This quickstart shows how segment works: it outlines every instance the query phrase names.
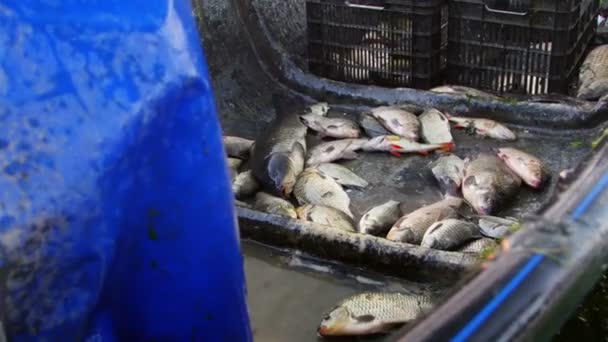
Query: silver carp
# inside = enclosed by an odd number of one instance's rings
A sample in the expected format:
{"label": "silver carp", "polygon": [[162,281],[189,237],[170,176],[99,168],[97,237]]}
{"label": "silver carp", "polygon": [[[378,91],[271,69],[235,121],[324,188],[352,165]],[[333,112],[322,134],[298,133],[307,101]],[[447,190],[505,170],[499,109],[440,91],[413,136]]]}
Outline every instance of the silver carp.
{"label": "silver carp", "polygon": [[400,218],[393,226],[387,235],[387,239],[393,241],[398,241],[418,245],[422,242],[424,235],[431,225],[439,221],[456,217],[458,210],[464,201],[460,198],[454,197],[449,197],[443,200],[416,210]]}
{"label": "silver carp", "polygon": [[255,176],[267,191],[286,198],[290,196],[298,176],[303,171],[306,153],[306,142],[305,138],[307,130],[298,117],[301,113],[300,105],[292,101],[284,100],[275,95],[273,99],[277,113],[277,117],[264,133],[256,140],[253,151],[252,162],[252,169]]}
{"label": "silver carp", "polygon": [[401,214],[399,207],[400,202],[391,200],[383,204],[372,208],[365,213],[361,218],[359,224],[359,232],[363,234],[367,234],[379,236],[387,233],[394,223],[400,218]]}
{"label": "silver carp", "polygon": [[318,329],[318,333],[322,336],[353,336],[375,334],[388,332],[404,324],[414,320],[432,308],[433,304],[430,297],[422,295],[412,295],[396,293],[362,293],[342,301],[325,316]]}
{"label": "silver carp", "polygon": [[332,178],[313,168],[309,168],[302,172],[298,179],[294,189],[294,194],[300,205],[311,204],[326,206],[334,208],[343,212],[352,218],[353,215],[349,208],[350,206],[350,199],[340,184],[339,184]]}
{"label": "silver carp", "polygon": [[288,201],[284,199],[262,192],[258,192],[255,197],[254,208],[261,211],[266,213],[284,216],[289,217],[296,219],[297,215],[295,207]]}
{"label": "silver carp", "polygon": [[315,166],[316,169],[329,176],[335,180],[340,184],[346,187],[352,187],[363,188],[367,187],[369,183],[347,168],[341,165],[332,163],[326,163]]}
{"label": "silver carp", "polygon": [[496,211],[509,199],[514,196],[521,184],[521,179],[517,176],[496,156],[487,154],[481,154],[467,165],[462,187],[462,192],[465,199],[479,214],[486,215],[490,215]]}
{"label": "silver carp", "polygon": [[592,101],[596,100],[608,94],[608,45],[601,45],[592,50],[586,58],[580,69],[579,78],[580,85],[576,96],[580,99]]}
{"label": "silver carp", "polygon": [[352,120],[340,118],[328,118],[314,114],[308,114],[301,117],[302,122],[309,128],[319,133],[320,138],[328,137],[341,139],[346,138],[359,138],[361,134],[359,126]]}
{"label": "silver carp", "polygon": [[480,238],[481,236],[479,227],[473,223],[456,219],[447,219],[435,223],[429,228],[422,239],[421,246],[424,247],[448,251],[458,247],[469,241]]}
{"label": "silver carp", "polygon": [[354,159],[358,157],[356,151],[360,150],[364,144],[369,141],[366,139],[344,139],[342,140],[332,141],[320,144],[311,149],[308,155],[306,162],[307,167],[325,163],[330,163],[342,159]]}
{"label": "silver carp", "polygon": [[299,219],[342,230],[350,232],[356,232],[351,218],[341,211],[334,208],[325,206],[308,204],[298,208],[296,210]]}
{"label": "silver carp", "polygon": [[224,136],[223,141],[226,151],[227,155],[230,157],[244,159],[249,159],[250,151],[255,141],[239,137],[231,136]]}
{"label": "silver carp", "polygon": [[506,165],[528,185],[535,189],[540,189],[548,178],[548,174],[546,166],[536,157],[525,152],[512,148],[500,148],[498,151],[498,157],[504,161]]}
{"label": "silver carp", "polygon": [[420,136],[420,123],[417,117],[413,114],[397,106],[391,106],[389,107],[379,107],[372,110],[371,115],[375,118],[388,130],[394,134],[403,137],[412,141],[418,141]]}
{"label": "silver carp", "polygon": [[421,125],[421,134],[424,142],[431,144],[437,144],[454,143],[454,140],[451,131],[450,123],[447,117],[439,111],[435,109],[428,109],[419,118]]}
{"label": "silver carp", "polygon": [[511,141],[516,140],[516,134],[504,125],[489,119],[449,116],[449,120],[454,123],[456,128],[463,128],[472,131],[474,134],[499,140]]}
{"label": "silver carp", "polygon": [[465,172],[465,161],[455,155],[447,155],[440,158],[431,165],[432,167],[431,171],[445,194],[455,196],[459,194]]}
{"label": "silver carp", "polygon": [[252,195],[256,193],[260,189],[260,185],[254,176],[252,171],[248,170],[237,175],[232,185],[232,189],[234,194],[237,199],[241,199]]}

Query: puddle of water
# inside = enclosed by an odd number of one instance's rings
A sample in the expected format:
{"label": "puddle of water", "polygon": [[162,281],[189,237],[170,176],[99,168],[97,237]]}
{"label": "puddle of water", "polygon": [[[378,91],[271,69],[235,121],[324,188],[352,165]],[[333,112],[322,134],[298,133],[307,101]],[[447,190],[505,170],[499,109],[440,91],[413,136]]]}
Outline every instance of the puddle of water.
{"label": "puddle of water", "polygon": [[[296,253],[291,254],[252,242],[244,241],[242,245],[244,257],[248,291],[248,301],[255,341],[278,342],[291,341],[298,342],[322,340],[317,335],[316,330],[323,316],[340,301],[354,294],[367,291],[386,291],[408,293],[429,293],[432,289],[432,285],[411,283],[339,265],[318,261]],[[355,341],[383,341],[387,336],[377,336],[372,338],[359,338]]]}

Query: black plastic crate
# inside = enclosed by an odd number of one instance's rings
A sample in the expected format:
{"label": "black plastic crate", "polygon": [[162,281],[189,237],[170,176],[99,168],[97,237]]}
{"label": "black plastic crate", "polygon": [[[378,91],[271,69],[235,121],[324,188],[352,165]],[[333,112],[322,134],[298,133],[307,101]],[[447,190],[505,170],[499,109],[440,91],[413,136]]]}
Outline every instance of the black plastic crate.
{"label": "black plastic crate", "polygon": [[426,89],[440,84],[445,75],[447,35],[447,0],[307,0],[308,47],[309,67],[311,72],[331,79],[355,83],[380,85],[390,87],[410,87]]}
{"label": "black plastic crate", "polygon": [[568,93],[569,89],[576,77],[585,52],[595,33],[598,4],[596,0],[449,0],[448,82],[503,93],[545,94],[550,93]]}

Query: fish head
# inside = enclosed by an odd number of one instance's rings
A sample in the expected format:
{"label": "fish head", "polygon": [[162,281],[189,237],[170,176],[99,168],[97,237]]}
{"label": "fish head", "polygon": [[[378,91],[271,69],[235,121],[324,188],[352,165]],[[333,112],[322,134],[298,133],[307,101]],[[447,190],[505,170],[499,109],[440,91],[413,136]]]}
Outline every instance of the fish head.
{"label": "fish head", "polygon": [[488,215],[492,213],[496,205],[496,200],[495,191],[489,183],[489,177],[484,177],[485,173],[480,175],[467,177],[464,181],[462,187],[463,195],[471,207],[481,215]]}
{"label": "fish head", "polygon": [[369,314],[360,316],[354,316],[349,309],[343,306],[340,306],[335,308],[326,315],[318,327],[318,334],[322,336],[354,336],[372,334],[382,332],[388,329],[374,316]]}
{"label": "fish head", "polygon": [[296,182],[296,174],[294,171],[292,160],[286,154],[275,154],[270,157],[268,164],[268,177],[270,180],[273,192],[285,198],[288,198],[292,192]]}

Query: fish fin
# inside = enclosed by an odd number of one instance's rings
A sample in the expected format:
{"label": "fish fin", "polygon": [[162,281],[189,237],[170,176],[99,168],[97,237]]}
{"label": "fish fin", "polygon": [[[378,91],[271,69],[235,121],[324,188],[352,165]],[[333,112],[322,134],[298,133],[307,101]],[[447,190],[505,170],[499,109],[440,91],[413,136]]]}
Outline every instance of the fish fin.
{"label": "fish fin", "polygon": [[457,128],[465,128],[466,126],[464,124],[460,123],[455,123],[454,127]]}
{"label": "fish fin", "polygon": [[402,146],[401,146],[397,144],[390,144],[390,147],[394,149],[402,149]]}
{"label": "fish fin", "polygon": [[455,143],[453,142],[448,143],[440,144],[442,145],[441,150],[445,152],[451,152],[455,147]]}
{"label": "fish fin", "polygon": [[423,156],[429,156],[430,153],[427,151],[417,151],[417,153]]}
{"label": "fish fin", "polygon": [[398,151],[392,150],[388,152],[390,153],[390,154],[396,157],[400,158],[402,156]]}
{"label": "fish fin", "polygon": [[327,137],[328,136],[324,133],[326,132],[321,131],[319,132],[317,133],[319,134],[317,134],[319,138],[323,139]]}
{"label": "fish fin", "polygon": [[352,151],[345,151],[343,154],[343,159],[356,159],[358,158],[358,154],[356,152]]}

